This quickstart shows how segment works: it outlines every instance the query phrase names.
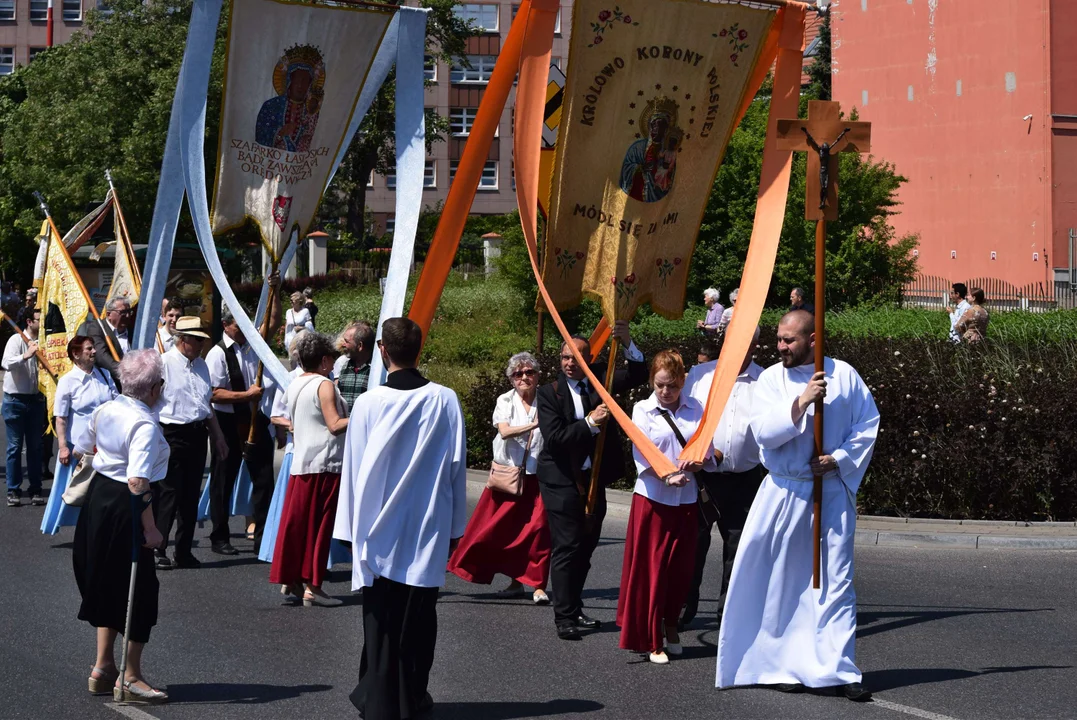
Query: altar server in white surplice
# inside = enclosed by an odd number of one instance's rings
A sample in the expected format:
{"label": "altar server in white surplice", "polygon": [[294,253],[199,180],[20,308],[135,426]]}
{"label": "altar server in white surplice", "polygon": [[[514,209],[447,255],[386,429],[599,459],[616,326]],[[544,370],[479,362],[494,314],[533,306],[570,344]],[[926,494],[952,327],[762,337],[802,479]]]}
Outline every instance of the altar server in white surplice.
{"label": "altar server in white surplice", "polygon": [[415,367],[422,345],[422,329],[408,318],[391,318],[383,324],[379,349],[388,372],[386,383],[359,396],[353,408],[346,439],[334,537],[352,544],[353,590],[363,589],[363,623],[365,640],[358,683],[350,698],[367,720],[396,720],[416,717],[433,707],[427,686],[434,655],[437,631],[436,603],[439,587],[443,586],[449,555],[466,528],[466,437],[461,406],[454,392],[423,377]]}
{"label": "altar server in white surplice", "polygon": [[[735,560],[718,641],[717,686],[769,685],[786,692],[801,692],[808,688],[827,688],[854,701],[870,699],[855,662],[856,600],[853,584],[856,493],[868,467],[881,417],[869,390],[855,370],[845,362],[826,357],[823,373],[813,373],[813,315],[799,309],[785,315],[778,326],[778,345],[782,363],[764,370],[754,387],[751,426],[760,448],[761,462],[769,470],[748,515]],[[812,492],[814,474],[823,475],[821,588],[813,590]],[[813,443],[814,401],[822,396],[825,402],[823,456],[815,456]]]}

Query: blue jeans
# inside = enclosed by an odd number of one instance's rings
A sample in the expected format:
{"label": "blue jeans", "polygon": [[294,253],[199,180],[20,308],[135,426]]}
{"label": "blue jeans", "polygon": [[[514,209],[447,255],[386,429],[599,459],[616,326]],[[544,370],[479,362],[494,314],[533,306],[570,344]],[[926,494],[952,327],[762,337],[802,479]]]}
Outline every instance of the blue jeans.
{"label": "blue jeans", "polygon": [[8,493],[19,495],[22,484],[22,470],[21,455],[24,444],[26,448],[28,481],[30,495],[37,495],[41,494],[41,469],[42,447],[46,407],[45,398],[39,394],[13,394],[3,393],[2,414],[6,429],[7,442],[6,455],[6,481]]}

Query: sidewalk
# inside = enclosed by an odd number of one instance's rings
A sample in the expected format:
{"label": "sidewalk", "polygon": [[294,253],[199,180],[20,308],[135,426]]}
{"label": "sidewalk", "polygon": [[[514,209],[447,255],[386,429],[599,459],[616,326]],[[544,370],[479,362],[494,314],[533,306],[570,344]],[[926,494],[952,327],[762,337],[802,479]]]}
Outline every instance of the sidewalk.
{"label": "sidewalk", "polygon": [[[1002,548],[1011,549],[1077,550],[1077,522],[1050,522],[1034,523],[1007,521],[947,520],[937,519],[914,519],[860,515],[857,519],[856,543],[860,545],[978,549]],[[607,490],[607,515],[627,520],[631,501],[631,492]],[[485,485],[488,472],[479,470],[468,470],[468,495],[477,497]]]}

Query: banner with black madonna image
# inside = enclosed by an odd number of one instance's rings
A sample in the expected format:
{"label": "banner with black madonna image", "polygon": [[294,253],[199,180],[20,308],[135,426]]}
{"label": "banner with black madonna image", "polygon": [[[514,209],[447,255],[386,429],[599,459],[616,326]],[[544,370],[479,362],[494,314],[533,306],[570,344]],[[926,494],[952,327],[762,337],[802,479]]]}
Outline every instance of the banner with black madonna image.
{"label": "banner with black madonna image", "polygon": [[233,0],[226,58],[224,94],[211,225],[214,235],[241,226],[249,219],[257,224],[268,254],[279,263],[294,230],[302,239],[312,222],[374,58],[393,15],[378,9],[315,5],[267,0]]}
{"label": "banner with black madonna image", "polygon": [[608,320],[630,319],[643,302],[667,317],[682,316],[686,281],[702,214],[764,43],[773,24],[778,6],[745,1],[643,0],[578,0],[574,7],[571,47],[552,184],[543,280],[558,309],[572,307],[588,296],[599,301]]}

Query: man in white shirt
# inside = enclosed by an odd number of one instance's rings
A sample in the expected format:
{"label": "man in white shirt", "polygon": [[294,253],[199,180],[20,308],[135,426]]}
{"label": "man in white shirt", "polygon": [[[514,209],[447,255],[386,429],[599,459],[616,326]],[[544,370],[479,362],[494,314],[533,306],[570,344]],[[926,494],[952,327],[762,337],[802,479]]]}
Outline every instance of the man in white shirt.
{"label": "man in white shirt", "polygon": [[950,321],[950,327],[949,336],[951,341],[957,344],[961,344],[961,336],[956,330],[957,323],[971,306],[967,299],[968,292],[966,283],[954,283],[950,292],[950,300],[955,305],[951,306],[949,315]]}
{"label": "man in white shirt", "polygon": [[[243,334],[229,309],[223,307],[221,320],[224,333],[223,341],[212,348],[206,358],[213,390],[213,403],[228,449],[227,455],[213,453],[211,461],[210,512],[212,521],[211,548],[216,554],[235,555],[239,552],[231,545],[229,523],[231,499],[241,463],[245,458],[252,483],[251,501],[254,527],[254,553],[258,553],[275,482],[273,469],[274,445],[270,422],[275,386],[267,372],[262,374],[262,386],[256,384],[259,362],[255,353]],[[280,276],[272,276],[269,281],[269,337],[274,336],[281,325],[281,309],[278,291]],[[254,428],[253,444],[248,446],[252,424]]]}
{"label": "man in white shirt", "polygon": [[[716,686],[768,685],[785,692],[827,688],[853,701],[867,701],[872,694],[863,688],[861,673],[855,663],[856,598],[853,586],[856,495],[871,458],[881,416],[867,386],[850,364],[824,357],[824,372],[813,371],[814,319],[809,312],[798,310],[785,314],[778,327],[778,348],[782,362],[763,371],[754,387],[751,427],[768,472],[750,509],[734,565],[719,635]],[[813,589],[813,487],[816,476],[822,479],[820,590]],[[825,402],[821,456],[814,448],[815,402]]]}
{"label": "man in white shirt", "polygon": [[426,380],[415,367],[423,344],[420,326],[406,318],[386,319],[378,345],[388,374],[385,385],[368,390],[356,401],[347,432],[334,537],[352,544],[352,589],[363,589],[363,623],[365,640],[357,685],[350,700],[367,720],[395,720],[418,717],[434,705],[426,689],[434,658],[437,630],[436,602],[439,588],[443,586],[449,555],[464,532],[467,519],[466,480],[466,440],[462,409],[454,391]]}
{"label": "man in white shirt", "polygon": [[176,340],[176,323],[183,314],[183,302],[178,298],[173,298],[165,301],[166,307],[162,322],[158,329],[159,349],[161,353],[169,352],[175,344]]}
{"label": "man in white shirt", "polygon": [[38,335],[40,324],[40,311],[35,310],[27,319],[25,331],[28,342],[18,333],[7,340],[0,365],[4,370],[2,411],[7,437],[6,464],[7,503],[9,507],[21,506],[21,488],[23,479],[22,454],[25,445],[29,489],[32,505],[44,505],[46,501],[41,488],[42,448],[46,408],[45,398],[38,389]]}
{"label": "man in white shirt", "polygon": [[[104,320],[100,319],[95,316],[88,317],[78,334],[92,338],[96,351],[96,365],[110,372],[117,388],[122,392],[122,388],[118,372],[119,361],[129,349],[129,340],[128,329],[134,313],[126,299],[114,298],[106,303]],[[112,355],[114,349],[119,358]]]}
{"label": "man in white shirt", "polygon": [[[713,526],[717,524],[723,543],[722,579],[718,607],[718,617],[720,623],[735,556],[746,518],[763,477],[759,457],[759,448],[750,427],[753,387],[764,369],[753,360],[760,332],[757,327],[714,435],[715,458],[718,462],[717,473],[702,471],[695,476],[719,513],[717,520],[700,512],[695,571],[681,621],[685,627],[692,621],[698,610],[699,594]],[[705,406],[712,386],[717,360],[694,366],[688,373],[683,391]]]}
{"label": "man in white shirt", "polygon": [[[212,391],[208,367],[201,355],[203,344],[210,338],[202,329],[200,318],[196,316],[180,317],[175,324],[176,345],[162,356],[164,384],[159,415],[160,425],[171,450],[166,478],[153,485],[155,522],[163,537],[162,545],[155,552],[157,569],[198,568],[200,563],[191,552],[197,515],[198,500],[206,462],[207,436],[211,437],[217,452],[227,452],[227,446],[210,404]],[[175,553],[172,559],[167,558],[166,548],[174,519],[176,523]]]}

